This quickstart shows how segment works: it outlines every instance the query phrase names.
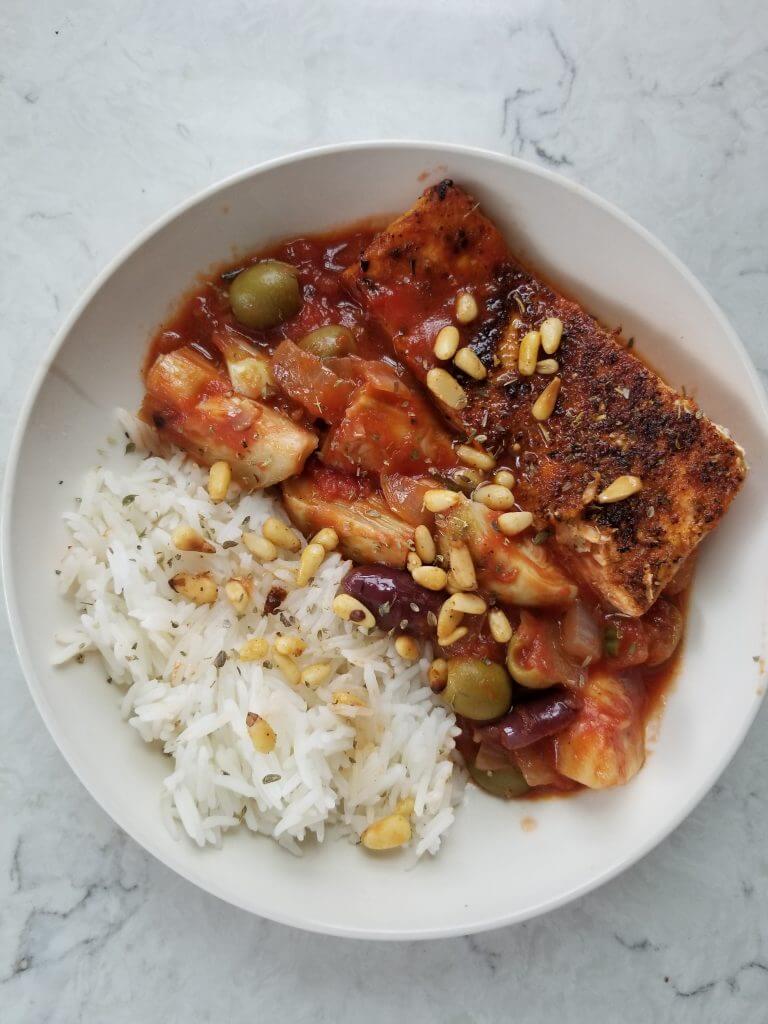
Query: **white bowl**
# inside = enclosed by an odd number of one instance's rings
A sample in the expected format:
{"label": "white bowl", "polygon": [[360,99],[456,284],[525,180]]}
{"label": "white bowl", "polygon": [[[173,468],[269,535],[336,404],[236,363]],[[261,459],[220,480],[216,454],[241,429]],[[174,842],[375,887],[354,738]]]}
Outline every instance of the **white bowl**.
{"label": "white bowl", "polygon": [[[243,908],[283,923],[334,934],[370,938],[422,938],[468,933],[523,920],[569,901],[617,874],[653,847],[690,812],[729,762],[756,713],[762,694],[756,656],[763,654],[768,536],[766,461],[768,414],[762,389],[743,347],[714,302],[680,262],[638,225],[599,198],[550,172],[510,158],[466,148],[416,143],[377,143],[331,147],[275,161],[229,179],[180,207],[144,234],[100,275],[58,334],[32,389],[13,443],[6,484],[2,543],[6,592],[14,638],[30,690],[53,737],[84,785],[121,827],[163,862],[199,886]],[[60,517],[112,426],[114,406],[137,406],[141,391],[139,369],[148,336],[200,270],[245,248],[406,208],[427,184],[449,174],[474,193],[520,254],[607,323],[635,336],[638,350],[675,385],[686,385],[713,419],[728,426],[747,451],[752,471],[744,490],[702,554],[691,605],[683,664],[645,768],[627,788],[564,799],[505,804],[472,790],[438,857],[404,871],[402,857],[376,859],[343,842],[310,849],[300,860],[245,832],[227,837],[221,850],[204,850],[169,837],[158,813],[158,791],[167,763],[120,721],[117,696],[94,659],[62,670],[49,666],[53,631],[74,619],[74,609],[56,595],[53,571],[66,540]]]}

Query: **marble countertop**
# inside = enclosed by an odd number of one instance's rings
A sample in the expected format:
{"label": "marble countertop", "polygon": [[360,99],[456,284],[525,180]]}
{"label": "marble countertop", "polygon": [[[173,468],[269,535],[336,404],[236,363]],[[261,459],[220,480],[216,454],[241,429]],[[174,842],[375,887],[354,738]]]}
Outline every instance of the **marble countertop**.
{"label": "marble countertop", "polygon": [[[377,137],[429,138],[482,145],[552,167],[622,206],[679,254],[719,300],[768,380],[768,256],[768,10],[762,0],[721,2],[502,0],[398,2],[219,0],[218,4],[6,0],[0,13],[0,179],[3,193],[0,262],[0,451],[4,456],[24,392],[55,328],[95,273],[140,230],[178,201],[243,166],[317,143]],[[82,789],[54,747],[28,696],[3,620],[0,671],[0,1019],[4,1024],[48,1022],[331,1021],[439,1021],[444,1024],[613,1021],[765,1022],[768,996],[768,779],[764,767],[766,707],[728,771],[683,826],[637,866],[589,897],[534,922],[476,937],[417,944],[362,944],[299,933],[238,912],[179,879],[124,836]]]}

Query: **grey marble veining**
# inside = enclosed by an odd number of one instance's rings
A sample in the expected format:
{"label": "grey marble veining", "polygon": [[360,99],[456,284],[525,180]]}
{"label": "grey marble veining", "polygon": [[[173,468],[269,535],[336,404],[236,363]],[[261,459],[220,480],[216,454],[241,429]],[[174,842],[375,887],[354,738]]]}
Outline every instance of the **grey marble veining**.
{"label": "grey marble veining", "polygon": [[[672,247],[710,288],[736,326],[766,380],[768,300],[768,13],[762,0],[580,1],[423,0],[422,4],[221,0],[216,4],[7,0],[0,11],[0,218],[0,450],[4,455],[22,397],[52,333],[89,280],[116,251],[167,208],[220,177],[260,160],[317,143],[369,137],[431,138],[482,145],[548,165],[615,201]],[[420,944],[359,944],[303,934],[247,916],[198,891],[154,861],[114,827],[65,766],[31,704],[4,625],[0,669],[0,1020],[3,1024],[227,1021],[439,1021],[443,1024],[486,1024],[493,1021],[758,1022],[768,1020],[768,788],[763,755],[768,718],[764,711],[720,783],[674,835],[624,876],[568,908],[522,926],[475,937]]]}

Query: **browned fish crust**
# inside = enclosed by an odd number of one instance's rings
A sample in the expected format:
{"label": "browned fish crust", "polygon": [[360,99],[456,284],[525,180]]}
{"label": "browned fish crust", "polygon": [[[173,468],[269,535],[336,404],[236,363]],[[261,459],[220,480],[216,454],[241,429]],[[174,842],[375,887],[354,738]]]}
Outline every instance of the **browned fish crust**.
{"label": "browned fish crust", "polygon": [[[560,295],[513,259],[501,235],[468,194],[447,180],[427,190],[414,207],[373,240],[358,266],[347,272],[349,286],[391,335],[396,353],[423,383],[430,368],[440,365],[451,371],[467,393],[467,406],[459,411],[442,408],[451,423],[470,437],[479,435],[501,463],[514,467],[518,480],[515,493],[521,506],[534,513],[538,527],[550,526],[569,568],[592,586],[607,603],[632,616],[647,610],[687,556],[722,517],[746,475],[743,451],[700,411],[693,400],[674,391],[576,303]],[[545,424],[532,417],[531,405],[553,377],[542,375],[520,376],[517,366],[519,340],[549,317],[558,317],[564,324],[563,340],[556,354],[562,386],[556,408]],[[435,358],[432,348],[438,329],[454,321],[454,298],[465,289],[477,298],[481,315],[461,330],[463,344],[472,347],[489,373],[479,382]],[[593,499],[613,480],[628,473],[642,479],[642,491],[622,501],[601,505]]]}

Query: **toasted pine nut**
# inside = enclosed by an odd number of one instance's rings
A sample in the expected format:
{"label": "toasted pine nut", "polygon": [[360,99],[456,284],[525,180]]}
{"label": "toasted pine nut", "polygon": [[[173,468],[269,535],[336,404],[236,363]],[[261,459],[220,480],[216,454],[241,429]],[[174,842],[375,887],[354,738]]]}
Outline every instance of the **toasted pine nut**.
{"label": "toasted pine nut", "polygon": [[612,503],[623,500],[637,493],[641,490],[643,485],[642,481],[639,477],[632,475],[622,475],[615,480],[609,485],[598,495],[597,500],[600,504]]}
{"label": "toasted pine nut", "polygon": [[449,647],[468,634],[468,628],[464,626],[459,626],[451,633],[445,636],[438,636],[438,644],[443,647]]}
{"label": "toasted pine nut", "polygon": [[422,566],[423,563],[421,558],[417,551],[409,551],[406,560],[406,567],[409,572],[413,573],[414,570]]}
{"label": "toasted pine nut", "polygon": [[551,317],[544,320],[540,326],[541,341],[542,347],[547,355],[552,355],[558,348],[561,341],[563,330],[563,323],[558,317]]}
{"label": "toasted pine nut", "polygon": [[268,517],[263,525],[262,530],[263,536],[273,543],[276,547],[293,552],[298,552],[301,548],[301,541],[297,533],[286,524],[280,520],[274,517]]}
{"label": "toasted pine nut", "polygon": [[549,359],[539,360],[536,364],[536,373],[546,375],[551,375],[557,373],[559,369],[559,364],[556,359],[548,358]]}
{"label": "toasted pine nut", "polygon": [[495,458],[489,453],[483,450],[466,445],[461,445],[456,449],[456,453],[461,462],[468,466],[484,471],[492,470],[496,464]]}
{"label": "toasted pine nut", "polygon": [[541,341],[541,336],[539,331],[530,331],[525,335],[520,343],[518,358],[518,370],[521,375],[530,376],[534,374],[538,358],[538,353]]}
{"label": "toasted pine nut", "polygon": [[533,521],[533,517],[531,513],[527,511],[511,511],[500,515],[497,521],[498,527],[502,534],[508,537],[514,536],[529,528]]}
{"label": "toasted pine nut", "polygon": [[241,579],[233,578],[226,583],[224,587],[225,594],[237,615],[241,616],[245,614],[248,608],[250,601],[250,596],[249,591]]}
{"label": "toasted pine nut", "polygon": [[274,641],[274,650],[283,655],[294,658],[299,657],[306,649],[306,644],[304,640],[297,636],[279,636]]}
{"label": "toasted pine nut", "polygon": [[283,675],[290,685],[295,686],[299,685],[301,678],[301,672],[292,657],[277,652],[272,655],[273,662]]}
{"label": "toasted pine nut", "polygon": [[473,321],[479,315],[479,309],[477,301],[470,292],[465,291],[459,293],[456,299],[455,308],[456,318],[460,324],[467,324]]}
{"label": "toasted pine nut", "polygon": [[218,594],[218,587],[208,574],[199,574],[179,573],[169,580],[169,584],[173,590],[197,605],[211,604],[216,601]]}
{"label": "toasted pine nut", "polygon": [[427,675],[430,687],[434,693],[442,692],[446,685],[448,668],[447,661],[441,657],[433,660],[429,667]]}
{"label": "toasted pine nut", "polygon": [[416,640],[410,636],[403,635],[397,637],[395,641],[395,649],[399,656],[405,660],[414,661],[418,660],[420,653],[420,649]]}
{"label": "toasted pine nut", "polygon": [[330,676],[332,670],[330,664],[326,663],[315,663],[302,670],[300,678],[300,682],[305,685],[312,687],[317,687],[325,683]]}
{"label": "toasted pine nut", "polygon": [[463,591],[470,591],[477,589],[477,582],[474,564],[468,547],[462,543],[455,543],[450,546],[449,555],[450,579],[457,589]]}
{"label": "toasted pine nut", "polygon": [[413,797],[408,797],[400,800],[396,805],[393,813],[401,815],[404,817],[408,818],[413,814],[415,806],[415,801]]}
{"label": "toasted pine nut", "polygon": [[490,509],[497,511],[505,511],[513,507],[515,503],[514,495],[508,488],[497,484],[484,484],[475,491],[473,495],[473,500],[480,502]]}
{"label": "toasted pine nut", "polygon": [[449,635],[460,626],[463,618],[463,614],[457,610],[451,602],[451,598],[448,598],[443,604],[438,615],[437,632],[438,642],[440,642],[442,637]]}
{"label": "toasted pine nut", "polygon": [[506,644],[511,639],[513,632],[509,619],[503,610],[499,608],[494,608],[489,612],[488,621],[489,627],[492,637],[496,642]]}
{"label": "toasted pine nut", "polygon": [[366,702],[359,696],[348,691],[339,690],[333,692],[331,700],[332,705],[347,705],[353,707],[367,707]]}
{"label": "toasted pine nut", "polygon": [[369,629],[375,626],[375,618],[365,605],[350,595],[342,593],[333,598],[332,609],[335,614],[346,621],[352,621],[358,628]]}
{"label": "toasted pine nut", "polygon": [[464,390],[455,378],[446,370],[442,368],[434,368],[428,371],[426,380],[427,386],[436,398],[452,409],[461,410],[467,405],[467,396]]}
{"label": "toasted pine nut", "polygon": [[550,416],[554,410],[560,392],[561,384],[561,377],[555,376],[537,398],[532,407],[532,414],[537,421],[546,421]]}
{"label": "toasted pine nut", "polygon": [[215,552],[215,547],[204,539],[199,533],[187,525],[183,524],[175,529],[171,536],[171,541],[175,548],[181,551],[191,551],[207,553],[211,553]]}
{"label": "toasted pine nut", "polygon": [[503,469],[494,474],[494,481],[497,485],[505,487],[511,490],[514,486],[515,482],[515,477],[513,473],[507,469]]}
{"label": "toasted pine nut", "polygon": [[424,492],[423,502],[424,508],[431,512],[436,513],[442,512],[456,505],[460,501],[460,496],[455,492],[445,489],[435,489]]}
{"label": "toasted pine nut", "polygon": [[484,614],[487,610],[487,605],[484,599],[477,594],[462,592],[455,592],[449,599],[455,609],[463,614],[480,615]]}
{"label": "toasted pine nut", "polygon": [[434,540],[428,528],[424,525],[420,525],[415,528],[414,539],[416,552],[422,563],[430,564],[434,562],[436,555],[436,548]]}
{"label": "toasted pine nut", "polygon": [[256,751],[263,754],[267,754],[273,751],[276,745],[276,734],[266,721],[259,716],[255,716],[255,720],[248,728],[248,732],[253,746]]}
{"label": "toasted pine nut", "polygon": [[296,575],[296,582],[297,586],[302,587],[306,586],[313,578],[320,567],[326,555],[326,548],[320,543],[312,542],[305,547],[301,554],[299,565]]}
{"label": "toasted pine nut", "polygon": [[438,359],[445,360],[449,360],[455,355],[460,343],[460,335],[458,330],[455,326],[451,325],[443,328],[438,332],[433,348],[433,352]]}
{"label": "toasted pine nut", "polygon": [[397,848],[409,842],[412,835],[411,825],[405,816],[395,813],[374,822],[363,831],[361,838],[362,845],[367,849],[374,851],[383,851]]}
{"label": "toasted pine nut", "polygon": [[213,501],[221,501],[225,499],[228,491],[232,476],[231,469],[228,463],[224,461],[217,461],[209,468],[208,491],[209,495]]}
{"label": "toasted pine nut", "polygon": [[439,591],[445,588],[447,581],[447,575],[445,571],[437,566],[430,565],[428,566],[420,566],[412,570],[411,574],[415,582],[428,589],[434,591]]}
{"label": "toasted pine nut", "polygon": [[474,351],[470,348],[466,346],[459,349],[454,358],[453,362],[457,367],[469,376],[476,380],[483,380],[487,375],[487,369]]}
{"label": "toasted pine nut", "polygon": [[261,562],[268,562],[276,559],[278,554],[276,546],[269,540],[265,537],[252,532],[248,532],[243,535],[243,541],[246,547],[257,560]]}
{"label": "toasted pine nut", "polygon": [[239,659],[245,661],[258,661],[264,659],[268,653],[269,649],[269,645],[266,639],[262,638],[253,638],[246,641],[244,645],[239,649]]}
{"label": "toasted pine nut", "polygon": [[312,543],[320,544],[328,553],[336,549],[339,543],[339,538],[337,532],[332,528],[325,528],[320,530],[312,539]]}

